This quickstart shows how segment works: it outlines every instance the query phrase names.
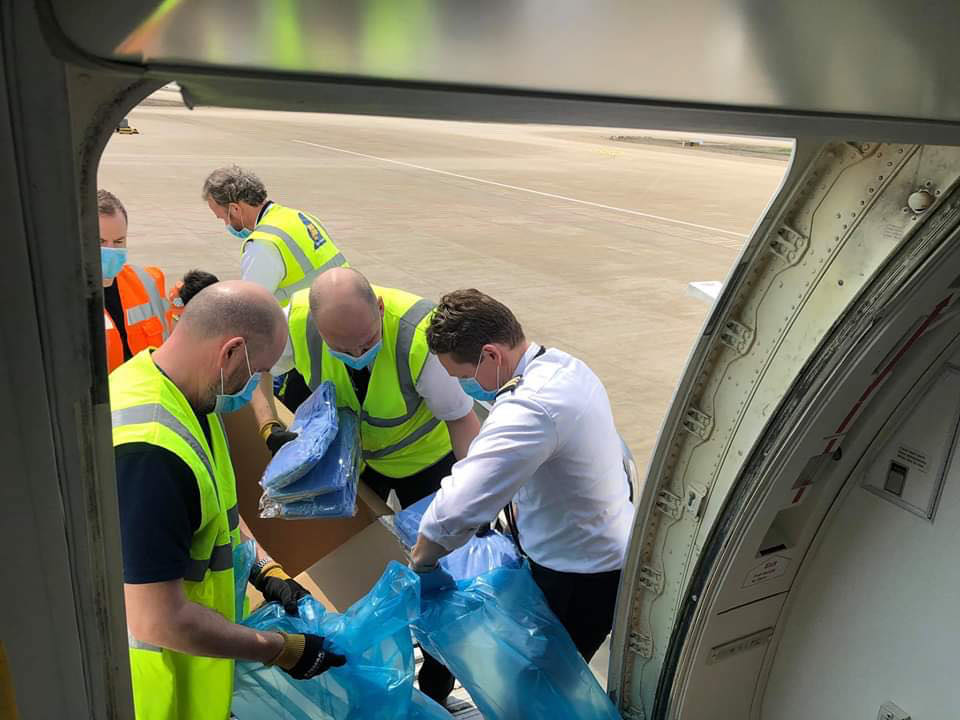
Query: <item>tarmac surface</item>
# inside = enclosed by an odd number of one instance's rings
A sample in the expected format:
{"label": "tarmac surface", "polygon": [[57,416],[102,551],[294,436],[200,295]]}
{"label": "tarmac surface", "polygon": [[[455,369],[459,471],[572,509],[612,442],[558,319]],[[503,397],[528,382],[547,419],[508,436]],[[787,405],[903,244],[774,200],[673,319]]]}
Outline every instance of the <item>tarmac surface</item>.
{"label": "tarmac surface", "polygon": [[378,284],[401,288],[432,299],[459,287],[477,287],[512,307],[530,339],[568,351],[588,363],[607,386],[619,428],[643,472],[685,361],[710,307],[686,294],[689,281],[723,280],[787,168],[782,142],[749,141],[775,148],[765,156],[753,147],[739,155],[729,138],[716,139],[725,152],[682,146],[675,134],[605,128],[470,123],[178,107],[178,94],[163,90],[128,116],[139,135],[115,135],[102,156],[99,185],[117,194],[128,209],[130,261],[161,266],[171,283],[191,268],[202,268],[224,279],[239,277],[240,248],[199,197],[204,178],[215,167],[236,163],[255,171],[267,185],[270,199],[315,213],[352,264]]}

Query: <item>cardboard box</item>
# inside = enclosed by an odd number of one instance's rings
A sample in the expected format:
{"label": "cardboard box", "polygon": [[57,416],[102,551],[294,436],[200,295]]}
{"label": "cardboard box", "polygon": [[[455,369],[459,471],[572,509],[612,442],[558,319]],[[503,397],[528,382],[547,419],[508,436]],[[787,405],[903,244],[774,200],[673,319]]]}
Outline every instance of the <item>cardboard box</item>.
{"label": "cardboard box", "polygon": [[402,546],[391,532],[379,520],[375,520],[355,535],[349,538],[337,548],[320,559],[296,578],[305,587],[313,586],[322,590],[337,611],[343,611],[366,594],[381,576],[391,559],[404,564],[408,562]]}
{"label": "cardboard box", "polygon": [[[252,410],[248,407],[223,416],[229,442],[237,484],[239,512],[258,543],[293,576],[329,608],[342,611],[368,592],[391,560],[407,563],[402,545],[376,518],[391,513],[388,506],[361,481],[358,490],[357,514],[353,518],[333,519],[326,518],[291,520],[279,518],[263,519],[259,517],[259,501],[262,491],[259,481],[271,455],[259,435]],[[281,406],[278,410],[281,420],[288,424],[293,420],[291,414]],[[256,607],[262,599],[253,591],[250,607]]]}

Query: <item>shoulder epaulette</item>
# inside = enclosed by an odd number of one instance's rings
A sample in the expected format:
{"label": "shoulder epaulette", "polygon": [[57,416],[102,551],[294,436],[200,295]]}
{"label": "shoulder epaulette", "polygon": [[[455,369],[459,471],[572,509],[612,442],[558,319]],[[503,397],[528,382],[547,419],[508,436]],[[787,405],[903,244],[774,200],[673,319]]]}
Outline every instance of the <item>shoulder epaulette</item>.
{"label": "shoulder epaulette", "polygon": [[498,398],[502,395],[509,392],[513,392],[521,385],[523,380],[522,376],[518,376],[513,378],[500,388],[495,397]]}

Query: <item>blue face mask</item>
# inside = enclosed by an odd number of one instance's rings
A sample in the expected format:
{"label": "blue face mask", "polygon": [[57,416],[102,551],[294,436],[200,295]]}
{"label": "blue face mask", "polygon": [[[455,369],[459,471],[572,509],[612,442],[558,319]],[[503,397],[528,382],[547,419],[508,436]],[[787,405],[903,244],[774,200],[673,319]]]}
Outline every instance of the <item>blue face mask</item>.
{"label": "blue face mask", "polygon": [[223,369],[220,370],[221,376],[221,392],[216,396],[216,400],[213,412],[218,414],[234,412],[244,407],[250,402],[253,393],[259,382],[259,375],[253,375],[250,367],[249,358],[247,353],[246,344],[244,344],[244,349],[248,370],[250,376],[247,382],[239,392],[231,394],[225,394],[224,387]]}
{"label": "blue face mask", "polygon": [[382,336],[373,346],[359,357],[355,357],[345,353],[338,352],[328,348],[333,357],[340,360],[349,367],[356,370],[360,370],[369,366],[373,363],[382,346]]}
{"label": "blue face mask", "polygon": [[243,240],[247,239],[253,230],[243,227],[239,230],[233,227],[230,217],[230,207],[228,204],[227,208],[226,223],[226,227],[229,233],[234,237],[240,240]]}
{"label": "blue face mask", "polygon": [[245,240],[249,237],[252,232],[252,230],[245,228],[237,230],[228,223],[226,226],[229,234],[236,238],[240,240]]}
{"label": "blue face mask", "polygon": [[101,247],[101,267],[102,275],[104,280],[113,280],[119,273],[127,260],[127,248]]}
{"label": "blue face mask", "polygon": [[465,379],[461,378],[459,381],[464,392],[469,396],[477,400],[485,402],[493,402],[496,398],[500,383],[499,374],[499,363],[497,367],[497,389],[489,390],[483,388],[476,378],[476,376],[483,359],[482,351],[475,370],[474,377]]}

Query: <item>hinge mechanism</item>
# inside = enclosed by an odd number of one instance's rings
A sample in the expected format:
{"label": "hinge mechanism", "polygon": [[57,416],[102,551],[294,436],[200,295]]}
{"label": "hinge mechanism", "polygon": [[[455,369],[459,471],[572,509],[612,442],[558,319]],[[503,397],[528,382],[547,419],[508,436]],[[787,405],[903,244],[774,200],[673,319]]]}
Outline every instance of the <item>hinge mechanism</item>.
{"label": "hinge mechanism", "polygon": [[769,243],[769,250],[792,266],[798,263],[805,253],[809,245],[809,239],[795,230],[784,224],[776,233]]}
{"label": "hinge mechanism", "polygon": [[682,511],[681,498],[667,490],[661,490],[657,495],[655,501],[655,508],[663,514],[675,520],[679,520],[682,515]]}
{"label": "hinge mechanism", "polygon": [[683,428],[689,432],[699,437],[703,440],[707,440],[712,429],[713,420],[709,415],[693,407],[688,408],[682,421]]}
{"label": "hinge mechanism", "polygon": [[641,586],[650,591],[659,594],[663,588],[663,572],[648,565],[643,565],[639,568],[637,580]]}
{"label": "hinge mechanism", "polygon": [[629,638],[629,650],[634,653],[644,658],[648,658],[652,657],[653,651],[653,644],[651,636],[642,632],[631,632]]}
{"label": "hinge mechanism", "polygon": [[749,327],[735,320],[727,320],[724,323],[719,335],[720,341],[737,352],[742,355],[746,353],[749,348],[754,336],[754,331]]}

